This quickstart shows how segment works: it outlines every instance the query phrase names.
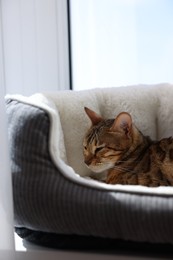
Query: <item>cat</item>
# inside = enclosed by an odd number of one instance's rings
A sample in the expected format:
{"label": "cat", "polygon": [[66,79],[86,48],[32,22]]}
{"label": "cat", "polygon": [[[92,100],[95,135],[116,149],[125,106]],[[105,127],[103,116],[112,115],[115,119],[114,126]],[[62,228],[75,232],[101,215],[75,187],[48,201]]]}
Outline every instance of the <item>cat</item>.
{"label": "cat", "polygon": [[98,176],[103,173],[105,173],[104,181],[108,184],[140,185],[151,187],[164,186],[173,186],[173,141],[172,137],[162,139],[159,141],[154,141],[148,136],[143,135],[141,131],[137,128],[133,122],[130,114],[126,112],[122,112],[114,119],[104,119],[95,112],[85,106],[85,112],[91,121],[92,125],[84,136],[83,147],[84,161],[88,168]]}

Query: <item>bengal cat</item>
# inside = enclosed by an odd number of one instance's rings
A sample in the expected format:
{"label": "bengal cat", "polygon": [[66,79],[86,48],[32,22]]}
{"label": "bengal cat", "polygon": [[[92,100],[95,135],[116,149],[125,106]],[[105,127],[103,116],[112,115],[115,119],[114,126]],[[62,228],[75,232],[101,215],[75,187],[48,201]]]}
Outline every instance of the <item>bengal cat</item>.
{"label": "bengal cat", "polygon": [[104,119],[99,115],[90,109],[85,107],[85,111],[92,123],[84,138],[83,146],[84,160],[89,169],[99,175],[102,172],[106,173],[105,182],[109,184],[143,185],[151,187],[164,186],[173,186],[173,141],[172,137],[162,139],[159,141],[152,141],[149,136],[144,136],[132,121],[132,118],[130,114],[125,112],[120,113],[115,119]]}

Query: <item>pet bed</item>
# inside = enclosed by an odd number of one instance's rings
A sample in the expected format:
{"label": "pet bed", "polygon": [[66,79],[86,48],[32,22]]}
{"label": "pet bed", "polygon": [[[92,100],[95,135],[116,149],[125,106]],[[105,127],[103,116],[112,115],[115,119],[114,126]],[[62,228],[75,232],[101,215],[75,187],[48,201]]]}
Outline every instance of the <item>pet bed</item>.
{"label": "pet bed", "polygon": [[46,236],[50,241],[57,235],[57,239],[71,237],[74,245],[74,237],[83,237],[86,244],[86,238],[113,239],[119,239],[129,241],[159,243],[173,243],[173,187],[164,187],[150,188],[141,186],[121,185],[110,185],[91,179],[92,175],[83,162],[82,145],[83,136],[90,125],[89,120],[84,111],[84,106],[91,108],[104,117],[109,118],[115,117],[119,112],[124,111],[130,112],[135,123],[144,134],[149,135],[155,140],[173,135],[173,86],[168,84],[131,86],[118,88],[97,89],[81,91],[65,91],[50,93],[38,93],[28,97],[16,95],[6,96],[6,107],[8,118],[8,133],[10,146],[11,166],[13,186],[14,212],[14,223],[16,230],[21,237],[27,238],[36,243],[43,240],[46,245]]}

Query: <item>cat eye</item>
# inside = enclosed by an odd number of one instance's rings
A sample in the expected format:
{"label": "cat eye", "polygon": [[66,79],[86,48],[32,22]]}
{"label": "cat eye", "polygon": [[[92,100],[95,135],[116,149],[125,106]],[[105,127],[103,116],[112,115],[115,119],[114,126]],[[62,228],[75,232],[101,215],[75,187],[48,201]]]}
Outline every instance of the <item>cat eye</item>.
{"label": "cat eye", "polygon": [[115,148],[108,146],[107,147],[107,148],[112,150],[117,151]]}
{"label": "cat eye", "polygon": [[107,146],[108,149],[116,151],[121,151],[121,148],[120,150],[117,146],[117,148],[109,146]]}
{"label": "cat eye", "polygon": [[97,153],[98,152],[104,148],[105,147],[99,147],[97,148],[96,148],[95,152]]}

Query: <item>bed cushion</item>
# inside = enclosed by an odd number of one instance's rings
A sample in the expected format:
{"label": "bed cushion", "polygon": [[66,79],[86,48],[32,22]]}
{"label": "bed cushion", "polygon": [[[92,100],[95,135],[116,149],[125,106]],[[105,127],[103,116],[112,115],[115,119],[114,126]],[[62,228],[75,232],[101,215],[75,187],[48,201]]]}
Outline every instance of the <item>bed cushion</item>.
{"label": "bed cushion", "polygon": [[[84,105],[92,108],[105,117],[114,116],[122,110],[132,113],[136,123],[145,134],[150,134],[154,139],[171,133],[173,127],[171,114],[172,108],[170,101],[173,96],[172,85],[160,85],[158,86],[142,86],[73,92],[68,91],[53,93],[36,94],[31,97],[15,96],[6,96],[6,102],[8,121],[8,129],[10,148],[12,177],[13,181],[14,215],[14,224],[17,230],[23,229],[51,234],[72,235],[113,239],[118,239],[142,242],[159,243],[173,243],[173,187],[148,188],[140,186],[108,185],[85,177],[90,175],[83,162],[82,153],[82,138],[89,124],[83,110]],[[167,121],[165,121],[164,115],[167,115]]]}

